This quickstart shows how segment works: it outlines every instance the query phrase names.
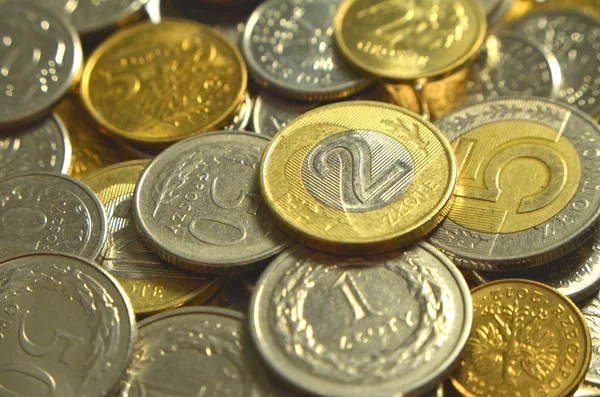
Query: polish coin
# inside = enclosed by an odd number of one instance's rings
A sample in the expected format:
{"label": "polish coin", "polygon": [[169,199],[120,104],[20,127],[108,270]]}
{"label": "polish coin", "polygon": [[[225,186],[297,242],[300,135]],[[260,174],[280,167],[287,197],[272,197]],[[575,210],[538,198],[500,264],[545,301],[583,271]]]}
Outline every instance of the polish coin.
{"label": "polish coin", "polygon": [[279,255],[261,276],[251,303],[249,318],[251,335],[260,354],[272,371],[289,383],[311,394],[330,397],[388,397],[394,395],[413,395],[435,389],[457,362],[469,334],[472,310],[470,294],[464,278],[446,256],[427,244],[421,244],[383,256],[359,257],[340,257],[332,256],[297,245]]}
{"label": "polish coin", "polygon": [[580,305],[581,310],[585,319],[591,335],[592,347],[591,346],[592,354],[591,363],[585,377],[585,381],[596,385],[600,385],[600,293],[597,293],[596,295],[587,301]]}
{"label": "polish coin", "polygon": [[238,108],[237,114],[231,119],[229,124],[222,128],[225,130],[231,131],[232,130],[244,130],[249,126],[250,120],[252,116],[253,102],[250,93],[246,92],[244,99],[241,103]]}
{"label": "polish coin", "polygon": [[63,175],[48,173],[34,173],[15,176],[0,181],[0,261],[19,254],[34,251],[46,251],[74,255],[92,260],[98,258],[106,236],[106,216],[101,204],[93,192],[79,181]]}
{"label": "polish coin", "polygon": [[82,65],[82,48],[76,31],[61,18],[40,5],[23,1],[8,1],[0,0],[0,70],[0,128],[12,127],[38,119],[49,113],[51,108],[67,93],[78,78]]}
{"label": "polish coin", "polygon": [[309,100],[331,99],[345,97],[367,86],[370,82],[364,77],[350,68],[335,47],[333,36],[333,22],[336,9],[342,0],[268,0],[260,5],[252,14],[246,26],[242,42],[242,49],[250,70],[257,81],[265,87],[287,97]]}
{"label": "polish coin", "polygon": [[44,253],[17,257],[0,264],[0,322],[2,329],[0,336],[0,366],[3,374],[0,385],[0,394],[7,397],[24,396],[94,397],[111,395],[123,376],[132,357],[135,333],[134,316],[129,303],[118,283],[103,270],[89,262],[74,257],[57,254]]}
{"label": "polish coin", "polygon": [[272,95],[262,90],[256,98],[254,105],[253,116],[253,127],[255,132],[266,137],[271,138],[282,128],[286,126],[291,121],[297,117],[316,107],[316,104],[305,103],[288,100]]}
{"label": "polish coin", "polygon": [[71,147],[68,133],[60,118],[55,115],[52,115],[35,124],[6,132],[0,135],[0,179],[23,173],[42,171],[61,173],[66,173],[71,162]]}
{"label": "polish coin", "polygon": [[165,150],[146,167],[139,180],[134,196],[134,216],[139,229],[149,246],[164,259],[178,266],[191,270],[212,273],[236,272],[247,270],[258,262],[278,253],[290,244],[290,239],[276,227],[260,195],[258,177],[260,160],[268,140],[255,134],[232,131],[202,135],[188,139]]}
{"label": "polish coin", "polygon": [[483,271],[502,271],[521,270],[546,263],[565,255],[583,244],[593,234],[600,211],[600,179],[597,171],[600,167],[600,126],[592,119],[579,110],[549,100],[539,99],[514,98],[491,100],[458,109],[436,121],[436,126],[448,136],[456,152],[459,171],[454,204],[447,217],[430,238],[434,244],[453,257],[460,266]]}

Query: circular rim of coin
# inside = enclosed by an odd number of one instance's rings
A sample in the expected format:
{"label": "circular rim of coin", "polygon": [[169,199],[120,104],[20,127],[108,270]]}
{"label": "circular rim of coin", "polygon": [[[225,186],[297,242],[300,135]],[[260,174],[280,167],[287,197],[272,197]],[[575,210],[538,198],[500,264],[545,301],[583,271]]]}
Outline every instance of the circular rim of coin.
{"label": "circular rim of coin", "polygon": [[[483,289],[492,288],[500,284],[507,284],[507,286],[513,286],[521,284],[532,285],[544,290],[561,299],[565,305],[569,307],[575,314],[577,318],[581,323],[588,336],[585,340],[588,344],[585,350],[586,356],[580,372],[569,387],[564,390],[564,394],[569,396],[573,394],[583,380],[588,370],[591,360],[591,347],[589,331],[586,321],[580,309],[571,300],[548,285],[536,281],[525,279],[506,279],[495,281],[475,287],[469,292],[473,295]],[[462,396],[469,397],[477,397],[477,395],[471,393],[463,387],[461,383],[451,374],[450,379],[453,386]],[[473,319],[476,317],[473,313]]]}
{"label": "circular rim of coin", "polygon": [[486,15],[488,24],[488,29],[492,29],[498,24],[499,24],[509,11],[516,0],[503,0],[498,3],[498,5],[494,8]]}
{"label": "circular rim of coin", "polygon": [[425,81],[432,81],[440,79],[453,73],[464,67],[471,61],[472,61],[482,48],[488,33],[487,24],[487,17],[479,0],[459,0],[470,3],[474,12],[481,23],[475,25],[478,30],[474,43],[467,52],[446,66],[430,72],[426,73],[421,72],[414,74],[407,73],[395,68],[373,66],[370,64],[362,61],[356,57],[344,37],[344,20],[350,9],[358,2],[364,0],[346,0],[341,3],[336,13],[334,21],[334,36],[338,47],[346,59],[356,66],[370,75],[379,77],[391,82],[404,83],[411,83]]}
{"label": "circular rim of coin", "polygon": [[[333,385],[334,381],[329,381],[327,385],[323,385],[321,376],[300,370],[301,366],[287,359],[268,335],[270,333],[268,315],[259,303],[272,298],[265,295],[265,289],[274,282],[277,282],[282,275],[279,269],[285,261],[299,250],[313,250],[301,245],[295,245],[280,254],[272,261],[261,275],[252,296],[248,312],[249,330],[253,343],[262,359],[269,369],[280,378],[306,392],[321,396],[336,397],[362,397],[366,395],[373,397],[387,397],[398,394],[409,394],[428,387],[434,388],[449,375],[460,358],[469,336],[473,317],[473,312],[471,296],[467,283],[459,270],[449,258],[442,252],[426,242],[421,242],[414,245],[425,250],[438,259],[455,281],[457,289],[462,293],[462,299],[464,314],[464,324],[457,336],[457,343],[451,352],[438,367],[437,372],[432,372],[428,378],[420,380],[418,384],[412,384],[413,390],[404,390],[400,393],[394,381],[387,381],[384,386],[379,388],[363,385],[359,386],[340,383]],[[384,258],[389,255],[400,255],[396,252],[373,257]],[[365,391],[365,387],[369,387],[370,391]],[[328,255],[317,251],[318,254]],[[443,367],[443,371],[438,370]]]}
{"label": "circular rim of coin", "polygon": [[[100,125],[101,129],[115,135],[119,139],[143,146],[162,146],[180,141],[201,134],[205,134],[223,126],[233,117],[241,105],[247,90],[248,80],[247,65],[239,49],[222,34],[210,26],[191,20],[176,18],[163,18],[160,24],[156,25],[149,21],[143,21],[122,29],[116,32],[100,44],[93,52],[87,61],[82,73],[80,89],[80,93],[84,106],[95,121]],[[237,95],[238,101],[234,101],[211,123],[186,134],[175,137],[165,136],[139,139],[130,131],[126,131],[115,126],[101,114],[92,101],[89,84],[91,76],[99,60],[115,46],[125,41],[129,37],[148,30],[173,28],[171,27],[176,26],[191,28],[204,34],[208,34],[225,44],[233,54],[237,63],[240,68],[241,82]]]}
{"label": "circular rim of coin", "polygon": [[187,306],[185,307],[181,307],[155,314],[143,319],[136,324],[138,329],[163,319],[172,317],[176,317],[180,315],[195,314],[209,314],[220,315],[237,320],[245,324],[246,315],[238,311],[230,309],[210,306]]}
{"label": "circular rim of coin", "polygon": [[276,134],[271,134],[262,128],[263,123],[261,121],[261,111],[263,108],[265,102],[275,101],[290,102],[294,104],[294,105],[306,107],[307,111],[312,110],[319,106],[319,103],[305,103],[288,99],[279,98],[273,93],[263,90],[258,92],[253,101],[252,118],[251,126],[254,132],[270,139]]}
{"label": "circular rim of coin", "polygon": [[62,119],[57,113],[53,112],[50,117],[56,122],[59,128],[62,137],[62,141],[65,155],[64,158],[63,165],[60,171],[61,174],[66,175],[70,167],[72,158],[72,146],[68,130],[65,124]]}
{"label": "circular rim of coin", "polygon": [[109,19],[98,21],[86,21],[85,26],[75,27],[79,34],[85,39],[94,39],[96,35],[104,33],[127,24],[132,18],[135,19],[135,16],[139,13],[145,13],[145,5],[149,3],[149,0],[130,0],[130,4]]}
{"label": "circular rim of coin", "polygon": [[80,81],[84,63],[83,50],[80,38],[74,27],[60,15],[47,8],[40,5],[29,0],[20,1],[14,0],[7,0],[5,1],[0,1],[0,9],[4,6],[16,6],[25,10],[33,9],[45,16],[50,16],[55,22],[61,23],[61,28],[65,30],[72,42],[65,47],[73,50],[73,63],[70,68],[69,73],[65,79],[60,89],[54,90],[54,94],[49,97],[44,103],[33,111],[22,111],[16,112],[9,118],[4,120],[0,120],[0,130],[8,129],[21,126],[33,122],[38,121],[51,112],[53,107]]}

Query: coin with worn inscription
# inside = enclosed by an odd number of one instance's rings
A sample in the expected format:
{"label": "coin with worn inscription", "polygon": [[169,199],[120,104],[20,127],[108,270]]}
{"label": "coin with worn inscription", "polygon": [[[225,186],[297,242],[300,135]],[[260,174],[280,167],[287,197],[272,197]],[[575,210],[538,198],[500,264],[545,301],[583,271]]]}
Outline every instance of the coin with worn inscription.
{"label": "coin with worn inscription", "polygon": [[596,295],[580,305],[584,317],[588,326],[591,336],[592,345],[591,349],[592,353],[591,363],[584,380],[600,387],[600,293],[597,293]]}
{"label": "coin with worn inscription", "polygon": [[445,137],[435,126],[418,116],[399,107],[374,101],[347,101],[317,108],[297,118],[285,127],[274,137],[266,151],[261,166],[260,182],[264,199],[282,225],[299,236],[303,243],[325,251],[343,254],[359,254],[390,251],[419,239],[428,233],[443,219],[451,204],[450,199],[456,176],[456,166],[453,151]]}
{"label": "coin with worn inscription", "polygon": [[363,75],[350,68],[335,46],[333,35],[333,22],[336,9],[342,0],[268,0],[260,5],[252,14],[246,26],[242,42],[242,50],[255,79],[266,88],[288,97],[309,100],[334,99],[348,96],[367,86],[370,82]]}
{"label": "coin with worn inscription", "polygon": [[460,266],[485,271],[502,271],[519,270],[543,264],[560,257],[577,248],[594,232],[600,212],[600,177],[596,171],[600,166],[600,126],[591,118],[579,110],[551,100],[515,98],[490,100],[458,109],[436,121],[436,126],[445,133],[452,142],[456,153],[459,171],[454,204],[447,217],[430,238],[434,244],[452,256]]}
{"label": "coin with worn inscription", "polygon": [[74,257],[57,254],[40,254],[20,256],[0,263],[0,367],[2,376],[0,382],[0,394],[5,397],[22,396],[94,397],[112,395],[124,374],[132,356],[135,333],[135,319],[128,300],[118,283],[103,270],[91,263]]}
{"label": "coin with worn inscription", "polygon": [[458,360],[469,333],[472,309],[470,294],[464,278],[446,256],[428,244],[421,244],[386,255],[361,257],[333,256],[296,245],[278,256],[259,279],[251,303],[249,318],[251,334],[260,354],[272,371],[289,383],[311,394],[332,397],[388,397],[392,395],[414,395],[436,388],[439,381],[445,378]]}
{"label": "coin with worn inscription", "polygon": [[252,120],[254,131],[261,135],[271,138],[282,128],[288,124],[292,120],[310,110],[314,109],[318,105],[308,103],[298,102],[281,98],[262,90],[255,100]]}
{"label": "coin with worn inscription", "polygon": [[558,94],[558,98],[584,111],[594,117],[600,114],[600,19],[574,10],[558,9],[547,9],[528,14],[504,27],[539,43],[556,56],[560,65],[562,73],[562,83]]}
{"label": "coin with worn inscription", "polygon": [[84,181],[97,195],[104,207],[107,215],[108,234],[101,257],[100,264],[117,279],[129,297],[136,314],[147,314],[183,305],[187,301],[193,299],[205,303],[220,287],[224,280],[214,277],[206,276],[184,270],[167,263],[153,253],[142,240],[133,221],[133,195],[138,178],[149,160],[135,160],[106,167],[86,177]]}
{"label": "coin with worn inscription", "polygon": [[36,251],[48,251],[74,255],[92,260],[98,257],[106,237],[106,216],[101,204],[95,194],[86,186],[73,178],[53,173],[33,173],[14,176],[0,181],[0,261],[22,253]]}
{"label": "coin with worn inscription", "polygon": [[235,397],[284,397],[289,395],[273,384],[259,360],[246,330],[245,318],[240,312],[217,308],[180,308],[150,317],[140,322],[138,328],[138,339],[135,346],[134,358],[129,368],[126,382],[121,392],[121,396],[132,397],[159,396],[198,397],[220,396]]}
{"label": "coin with worn inscription", "polygon": [[0,128],[12,127],[38,119],[49,113],[51,109],[70,89],[79,76],[82,65],[82,50],[80,40],[74,28],[57,15],[38,4],[24,1],[0,1]]}
{"label": "coin with worn inscription", "polygon": [[558,397],[571,396],[583,379],[590,363],[591,351],[590,333],[581,312],[571,301],[549,286],[528,280],[513,279],[493,282],[471,290],[473,302],[473,324],[464,354],[457,369],[452,376],[452,383],[463,396],[537,396]]}
{"label": "coin with worn inscription", "polygon": [[260,160],[269,140],[256,134],[233,131],[213,133],[191,138],[166,149],[146,167],[139,180],[134,196],[134,215],[139,230],[152,250],[167,261],[190,270],[212,273],[239,272],[247,270],[258,262],[278,253],[290,244],[290,239],[277,228],[260,195],[258,176]]}
{"label": "coin with worn inscription", "polygon": [[107,131],[133,144],[154,147],[160,147],[191,136],[223,127],[235,114],[246,92],[247,74],[245,63],[238,49],[219,33],[210,27],[188,20],[165,19],[158,25],[146,22],[118,31],[96,49],[87,63],[82,77],[81,94],[85,105],[95,120]]}

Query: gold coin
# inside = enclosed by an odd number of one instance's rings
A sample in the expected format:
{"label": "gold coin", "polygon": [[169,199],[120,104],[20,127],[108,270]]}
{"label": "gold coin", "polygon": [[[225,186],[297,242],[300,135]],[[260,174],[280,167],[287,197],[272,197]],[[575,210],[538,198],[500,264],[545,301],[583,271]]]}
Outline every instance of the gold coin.
{"label": "gold coin", "polygon": [[456,166],[453,152],[448,142],[437,128],[417,115],[395,106],[378,102],[350,101],[324,106],[310,111],[292,121],[277,134],[267,148],[262,160],[260,180],[263,197],[282,225],[298,235],[304,243],[322,250],[343,254],[389,251],[418,240],[434,228],[449,210],[451,193],[456,180]]}
{"label": "gold coin", "polygon": [[534,5],[532,6],[536,9],[567,9],[576,10],[580,11],[589,15],[600,16],[600,0],[548,0]]}
{"label": "gold coin", "polygon": [[146,314],[177,307],[195,297],[198,301],[207,301],[220,287],[224,279],[188,272],[164,262],[148,249],[142,240],[133,221],[132,207],[134,190],[138,179],[149,160],[137,160],[116,164],[105,168],[85,178],[84,182],[97,194],[107,213],[108,235],[100,262],[101,266],[115,276],[131,300],[135,314]]}
{"label": "gold coin", "polygon": [[473,289],[472,294],[474,311],[472,328],[463,357],[458,368],[452,376],[452,383],[463,396],[471,397],[480,396],[531,396],[560,397],[572,395],[586,374],[591,358],[591,340],[587,325],[579,309],[568,299],[550,287],[543,284],[527,280],[513,279],[494,282]]}
{"label": "gold coin", "polygon": [[372,0],[345,0],[338,9],[334,20],[335,38],[341,51],[349,61],[369,74],[389,80],[409,82],[440,78],[464,66],[476,55],[484,41],[487,31],[486,17],[479,0],[426,0],[422,1]]}
{"label": "gold coin", "polygon": [[118,31],[96,49],[85,66],[81,87],[81,94],[88,111],[103,128],[120,138],[144,146],[163,146],[199,133],[219,129],[230,120],[243,99],[247,84],[247,72],[245,63],[238,49],[219,33],[210,27],[191,21],[171,19],[156,25],[146,22]]}

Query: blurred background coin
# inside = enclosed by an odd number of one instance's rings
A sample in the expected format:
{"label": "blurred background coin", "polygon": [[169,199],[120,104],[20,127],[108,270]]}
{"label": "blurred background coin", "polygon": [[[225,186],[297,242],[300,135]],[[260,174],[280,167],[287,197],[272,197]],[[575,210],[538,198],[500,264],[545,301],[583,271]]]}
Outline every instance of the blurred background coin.
{"label": "blurred background coin", "polygon": [[253,128],[255,132],[266,137],[271,138],[282,128],[292,120],[310,110],[314,109],[318,105],[284,99],[268,93],[263,90],[257,96],[255,100],[253,112]]}
{"label": "blurred background coin", "polygon": [[488,27],[491,29],[499,22],[503,19],[503,17],[507,14],[514,2],[514,0],[480,0],[483,7],[484,11],[487,16]]}

